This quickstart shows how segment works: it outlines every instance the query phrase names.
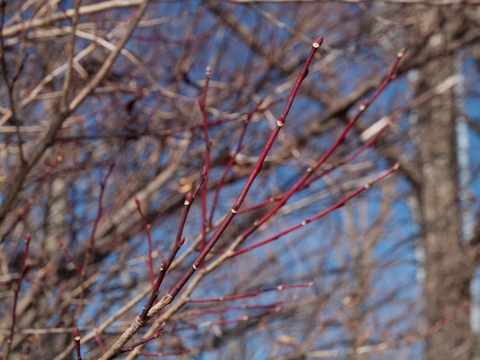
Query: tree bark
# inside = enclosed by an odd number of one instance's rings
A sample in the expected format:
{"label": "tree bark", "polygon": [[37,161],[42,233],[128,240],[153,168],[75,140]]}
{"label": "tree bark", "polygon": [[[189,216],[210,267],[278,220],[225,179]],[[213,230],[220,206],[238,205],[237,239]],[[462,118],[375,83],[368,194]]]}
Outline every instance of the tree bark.
{"label": "tree bark", "polygon": [[[420,107],[418,121],[418,137],[417,148],[421,178],[417,191],[420,207],[422,242],[425,254],[424,270],[425,276],[423,286],[425,315],[427,328],[433,331],[426,339],[425,359],[431,360],[448,359],[472,359],[474,351],[474,335],[470,326],[470,313],[468,304],[470,299],[470,283],[473,276],[473,267],[465,264],[464,250],[461,237],[462,221],[459,200],[459,190],[455,135],[455,126],[456,112],[454,92],[450,89]],[[448,56],[430,62],[419,69],[418,89],[420,93],[436,86],[455,73],[454,56]],[[455,21],[449,21],[441,11],[434,9],[428,15],[432,25],[437,25],[440,31],[433,34],[426,45],[426,51],[441,46],[445,46],[454,38],[456,31]]]}

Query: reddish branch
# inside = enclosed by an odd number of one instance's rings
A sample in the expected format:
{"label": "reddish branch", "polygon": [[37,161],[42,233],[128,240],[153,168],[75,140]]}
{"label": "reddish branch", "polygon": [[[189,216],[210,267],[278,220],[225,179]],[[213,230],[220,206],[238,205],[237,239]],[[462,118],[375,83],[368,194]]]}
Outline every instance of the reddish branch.
{"label": "reddish branch", "polygon": [[202,172],[202,177],[194,192],[187,192],[184,203],[184,207],[178,228],[176,238],[174,242],[174,246],[170,255],[166,262],[162,261],[158,277],[153,285],[150,297],[147,303],[143,308],[142,312],[138,317],[141,322],[144,322],[148,320],[147,315],[154,303],[160,292],[160,287],[167,272],[181,247],[184,243],[185,239],[182,235],[187,218],[192,204],[201,187],[202,187],[205,182],[206,174],[206,168],[204,168]]}
{"label": "reddish branch", "polygon": [[208,91],[208,87],[211,74],[211,70],[210,67],[207,67],[205,75],[205,84],[202,98],[198,102],[201,110],[202,116],[205,145],[205,181],[202,187],[202,230],[201,249],[203,250],[205,246],[206,242],[206,238],[207,228],[209,225],[207,219],[207,192],[208,178],[210,166],[210,145],[208,133],[208,123],[206,109],[206,100]]}
{"label": "reddish branch", "polygon": [[122,348],[120,351],[120,353],[130,352],[131,351],[135,348],[141,345],[145,344],[150,341],[157,338],[160,334],[160,332],[164,329],[166,325],[164,321],[160,326],[155,332],[152,336],[146,338],[142,338],[131,346],[127,348]]}
{"label": "reddish branch", "polygon": [[176,296],[185,285],[195,272],[229,225],[235,215],[245,199],[253,183],[260,172],[266,157],[270,150],[286,120],[288,114],[301,84],[307,75],[309,66],[317,50],[323,41],[322,36],[318,36],[313,44],[304,66],[297,78],[283,112],[279,117],[275,127],[265,145],[250,175],[231,209],[215,232],[211,239],[202,250],[193,263],[184,274],[164,297],[157,306],[152,308],[144,319],[140,316],[136,318],[135,322],[126,330],[109,351],[102,356],[101,359],[110,359],[114,357],[125,343],[130,339],[147,320],[153,316],[162,308],[169,304]]}
{"label": "reddish branch", "polygon": [[[182,313],[179,319],[183,321],[185,317],[201,316],[203,315],[225,313],[231,311],[244,310],[267,309],[275,308],[275,307],[289,303],[298,299],[299,296],[293,295],[290,300],[280,301],[263,305],[244,305],[246,304],[235,306],[231,306],[219,308],[207,309],[195,310],[189,311]],[[195,328],[199,328],[196,325]]]}
{"label": "reddish branch", "polygon": [[113,170],[115,164],[113,161],[110,165],[104,180],[100,182],[100,192],[98,200],[98,204],[97,213],[89,240],[89,246],[87,250],[86,257],[83,266],[82,271],[82,275],[85,276],[86,269],[88,265],[91,256],[93,252],[95,236],[96,231],[103,212],[102,202],[107,181]]}
{"label": "reddish branch", "polygon": [[291,92],[284,110],[277,120],[276,126],[258,158],[257,162],[246,182],[237,199],[233,205],[230,211],[216,231],[207,245],[198,256],[190,268],[185,273],[182,277],[172,288],[167,295],[173,300],[178,293],[183,287],[198,268],[201,263],[227,228],[243,202],[248,192],[254,181],[260,172],[266,157],[272,146],[277,136],[285,122],[294,100],[301,84],[307,75],[309,66],[313,58],[315,53],[323,41],[322,37],[318,36],[313,44],[312,48],[303,68],[298,77]]}
{"label": "reddish branch", "polygon": [[[87,268],[91,257],[93,253],[94,243],[96,230],[97,228],[103,212],[102,202],[107,181],[113,170],[116,163],[112,162],[103,181],[100,181],[100,192],[98,200],[98,205],[97,214],[95,218],[94,223],[90,237],[89,241],[89,245],[86,254],[83,265],[80,275],[80,282],[82,287],[82,291],[81,300],[85,300],[85,292],[84,281],[86,274]],[[83,306],[83,301],[80,301],[80,305],[77,309],[76,314],[80,314]]]}
{"label": "reddish branch", "polygon": [[152,254],[152,241],[150,229],[150,225],[148,224],[144,215],[141,209],[140,204],[138,197],[135,197],[135,201],[137,208],[138,211],[142,220],[142,223],[144,227],[147,234],[148,248],[148,258],[150,274],[150,278],[152,286],[154,285],[154,280],[155,282],[154,275],[153,261]]}
{"label": "reddish branch", "polygon": [[215,191],[212,207],[208,224],[209,227],[211,227],[215,210],[219,195],[225,181],[226,177],[231,169],[235,162],[236,157],[242,149],[244,137],[248,126],[253,115],[258,112],[265,110],[260,108],[263,102],[263,98],[256,106],[253,111],[248,114],[245,122],[238,142],[237,147],[234,153],[231,157],[220,179]]}
{"label": "reddish branch", "polygon": [[7,341],[7,345],[6,352],[4,356],[4,360],[8,360],[14,335],[14,329],[16,321],[16,312],[18,299],[18,295],[20,291],[21,283],[25,276],[29,268],[29,264],[27,262],[28,251],[31,238],[29,233],[27,234],[25,240],[25,247],[22,258],[21,266],[22,268],[18,279],[16,288],[14,290],[14,297],[12,309],[12,320],[10,328],[10,332]]}
{"label": "reddish branch", "polygon": [[81,336],[78,327],[74,327],[73,333],[73,337],[74,341],[73,342],[77,357],[77,360],[82,360],[81,352],[80,348],[80,344]]}
{"label": "reddish branch", "polygon": [[[377,132],[371,139],[358,149],[338,163],[333,165],[328,169],[323,171],[300,186],[299,191],[307,188],[313,183],[322,178],[334,170],[342,166],[347,164],[354,159],[369,147],[373,146],[378,139],[390,125],[386,125]],[[253,205],[243,208],[238,211],[239,214],[254,210],[275,202],[280,201],[286,193],[282,193]]]}
{"label": "reddish branch", "polygon": [[288,200],[291,196],[301,188],[314,172],[322,166],[329,157],[338,147],[344,140],[346,135],[355,123],[368,107],[379,95],[385,88],[395,77],[395,73],[401,58],[405,55],[403,50],[397,54],[397,57],[390,69],[390,70],[382,84],[380,85],[372,96],[361,104],[358,111],[350,120],[334,143],[316,163],[314,166],[308,168],[304,174],[287,193],[285,193],[279,201],[260,219],[254,222],[254,224],[240,235],[241,242],[245,241],[245,240],[263,224],[271,218]]}
{"label": "reddish branch", "polygon": [[82,269],[79,265],[75,260],[63,242],[57,234],[56,239],[60,246],[64,254],[73,265],[75,268],[78,274],[81,275],[82,273]]}
{"label": "reddish branch", "polygon": [[254,297],[267,292],[276,291],[281,291],[286,289],[311,287],[313,284],[313,280],[305,283],[288,285],[279,285],[275,287],[264,289],[242,294],[226,296],[215,298],[191,298],[187,301],[194,303],[216,302],[232,300],[241,299],[250,297]]}
{"label": "reddish branch", "polygon": [[269,243],[289,233],[302,227],[315,220],[317,220],[330,213],[336,209],[344,205],[348,201],[357,196],[364,191],[377,182],[381,180],[390,174],[398,169],[399,165],[396,164],[388,170],[373,179],[368,181],[365,185],[352,192],[348,195],[333,205],[313,216],[305,219],[301,222],[280,232],[279,233],[268,238],[255,244],[236,251],[230,256],[233,257],[254,249],[258,247]]}
{"label": "reddish branch", "polygon": [[183,350],[166,352],[152,353],[146,352],[142,352],[142,356],[151,357],[159,357],[170,356],[186,354],[188,353],[195,352],[198,350],[194,348],[191,349],[187,349]]}
{"label": "reddish branch", "polygon": [[271,314],[280,312],[282,310],[282,306],[276,306],[276,307],[270,310],[268,310],[261,314],[257,315],[244,315],[236,318],[211,321],[200,325],[199,327],[203,327],[217,325],[224,325],[246,321],[253,319],[255,319],[262,318]]}
{"label": "reddish branch", "polygon": [[100,337],[100,335],[96,326],[94,328],[95,335],[95,339],[100,348],[102,352],[102,354],[105,353],[105,348],[102,341]]}

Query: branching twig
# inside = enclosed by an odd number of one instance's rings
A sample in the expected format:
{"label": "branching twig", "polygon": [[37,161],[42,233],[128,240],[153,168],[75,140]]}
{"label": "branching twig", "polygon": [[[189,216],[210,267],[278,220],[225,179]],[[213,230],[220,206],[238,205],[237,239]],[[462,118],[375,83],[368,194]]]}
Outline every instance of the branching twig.
{"label": "branching twig", "polygon": [[390,174],[398,169],[398,163],[388,170],[384,172],[375,178],[369,181],[363,186],[352,192],[336,203],[328,208],[313,216],[305,219],[301,222],[270,237],[264,240],[252,245],[242,249],[236,250],[230,257],[234,257],[269,243],[287,234],[304,226],[313,221],[317,220],[330,213],[336,209],[342,206],[348,201],[357,196],[364,191],[377,182],[381,180]]}
{"label": "branching twig", "polygon": [[147,303],[143,308],[142,312],[139,316],[139,322],[144,322],[148,320],[147,315],[154,303],[160,292],[160,287],[167,272],[181,247],[184,243],[185,239],[182,235],[185,224],[192,204],[196,196],[205,183],[206,173],[205,167],[202,172],[202,177],[200,182],[194,191],[187,193],[184,203],[184,207],[181,219],[178,227],[177,234],[172,251],[167,261],[161,263],[159,274],[155,282],[152,287],[151,295]]}
{"label": "branching twig", "polygon": [[[228,214],[205,247],[197,257],[192,265],[184,274],[181,278],[161,300],[155,306],[151,308],[147,315],[147,319],[152,317],[171,302],[188,281],[198,268],[207,255],[227,228],[243,202],[249,190],[262,168],[264,161],[284,123],[301,84],[307,75],[309,65],[313,58],[315,53],[323,41],[322,37],[318,36],[312,46],[311,50],[303,68],[299,75],[291,92],[284,110],[279,117],[275,128],[266,143],[253,170]],[[138,330],[145,322],[137,318],[115,343],[110,350],[101,357],[101,360],[111,359],[117,354],[120,349]]]}
{"label": "branching twig", "polygon": [[157,338],[160,334],[161,331],[165,328],[166,324],[164,323],[162,323],[155,333],[151,336],[147,338],[142,338],[137,342],[131,345],[130,347],[126,348],[122,348],[119,352],[119,353],[123,353],[132,351],[133,349],[150,341]]}
{"label": "branching twig", "polygon": [[[17,173],[11,186],[6,193],[2,204],[0,207],[0,225],[4,220],[10,210],[23,186],[25,180],[27,176],[43,155],[48,148],[54,143],[56,134],[70,114],[83,102],[100,83],[105,77],[128,40],[144,13],[150,0],[144,0],[139,7],[134,17],[127,25],[123,36],[116,46],[116,49],[110,53],[98,71],[89,82],[77,95],[70,103],[66,112],[58,114],[52,119],[50,128],[31,155],[29,156],[29,160]],[[4,31],[2,36],[6,36]]]}

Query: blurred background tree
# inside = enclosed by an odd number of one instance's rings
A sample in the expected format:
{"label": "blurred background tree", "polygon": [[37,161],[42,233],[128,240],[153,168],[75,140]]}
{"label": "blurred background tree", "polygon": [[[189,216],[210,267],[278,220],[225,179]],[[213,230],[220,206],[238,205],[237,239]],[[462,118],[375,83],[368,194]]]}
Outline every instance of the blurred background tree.
{"label": "blurred background tree", "polygon": [[[322,211],[397,162],[400,170],[327,216],[264,246],[228,260],[201,280],[188,298],[176,301],[150,323],[167,320],[159,337],[121,356],[131,359],[142,355],[232,359],[388,358],[473,359],[479,355],[476,332],[480,331],[480,284],[478,276],[480,233],[478,216],[480,115],[479,109],[480,11],[478,1],[406,1],[324,2],[201,1],[179,2],[134,0],[32,1],[2,2],[0,117],[0,237],[1,350],[11,358],[65,359],[73,357],[72,327],[80,327],[83,357],[96,358],[112,346],[145,305],[151,281],[149,266],[151,256],[155,275],[172,248],[186,194],[197,185],[207,156],[201,106],[207,65],[212,72],[205,104],[208,126],[209,170],[205,193],[198,193],[185,228],[185,244],[162,287],[161,295],[179,279],[202,248],[202,231],[209,237],[232,206],[255,163],[318,34],[325,37],[280,134],[243,206],[253,205],[289,190],[299,177],[323,155],[361,105],[384,80],[400,49],[407,48],[394,80],[361,117],[322,169],[342,165],[294,196],[242,246],[249,246]],[[235,238],[270,209],[271,203],[238,214],[204,264],[208,267],[233,243]],[[385,124],[392,124],[370,147],[346,165],[340,162],[365,143]],[[26,234],[31,235],[26,276],[21,274]],[[15,290],[20,280],[13,340],[9,347]],[[159,328],[149,323],[136,335],[130,345]],[[215,298],[238,294],[238,300],[195,302],[191,298]],[[265,291],[280,285],[300,285],[280,291]],[[134,197],[144,214],[145,228]],[[146,232],[152,235],[151,253]]]}

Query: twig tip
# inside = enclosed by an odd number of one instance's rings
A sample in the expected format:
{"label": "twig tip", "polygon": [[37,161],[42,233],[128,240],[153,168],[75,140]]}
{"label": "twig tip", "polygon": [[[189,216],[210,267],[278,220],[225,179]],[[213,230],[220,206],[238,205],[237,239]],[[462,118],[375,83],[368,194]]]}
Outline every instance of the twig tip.
{"label": "twig tip", "polygon": [[74,327],[73,332],[73,334],[75,342],[79,342],[81,337],[80,331],[79,331],[78,327]]}
{"label": "twig tip", "polygon": [[323,38],[320,34],[315,40],[312,45],[315,49],[318,49],[321,45],[323,42]]}

